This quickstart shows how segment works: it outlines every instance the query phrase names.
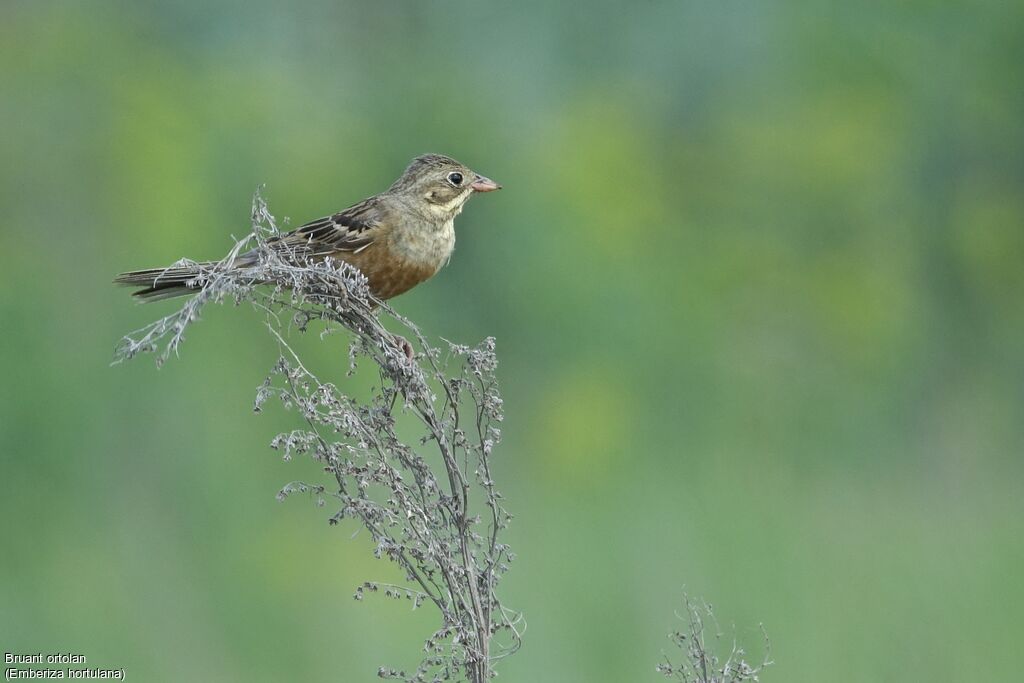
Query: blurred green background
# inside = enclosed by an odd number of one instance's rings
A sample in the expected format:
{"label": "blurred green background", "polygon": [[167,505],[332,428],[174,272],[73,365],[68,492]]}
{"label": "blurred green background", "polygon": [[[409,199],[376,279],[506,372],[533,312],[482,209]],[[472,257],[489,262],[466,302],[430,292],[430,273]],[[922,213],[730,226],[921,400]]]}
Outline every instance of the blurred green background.
{"label": "blurred green background", "polygon": [[[0,262],[3,552],[0,561],[0,646],[6,651],[72,651],[139,681],[374,680],[378,665],[409,666],[435,622],[428,610],[350,597],[357,583],[395,573],[305,500],[273,501],[280,484],[317,475],[310,461],[283,462],[266,444],[285,423],[281,413],[253,416],[250,401],[277,354],[251,309],[215,308],[192,332],[181,357],[158,371],[149,358],[109,368],[115,341],[171,305],[136,306],[109,279],[121,270],[221,255],[247,228],[251,193],[264,182],[272,211],[298,225],[383,189],[418,152],[444,151],[505,184],[505,191],[474,200],[460,219],[456,256],[434,281],[393,302],[432,335],[471,343],[496,335],[508,415],[495,472],[517,517],[508,538],[519,554],[503,593],[529,620],[524,649],[498,669],[510,681],[652,681],[684,588],[711,601],[724,626],[757,651],[759,622],[770,632],[777,663],[765,681],[1018,681],[1024,595],[1024,86],[1024,4],[1017,2],[539,2],[65,2],[8,0],[0,6]],[[344,341],[335,337],[320,357],[344,359]]]}

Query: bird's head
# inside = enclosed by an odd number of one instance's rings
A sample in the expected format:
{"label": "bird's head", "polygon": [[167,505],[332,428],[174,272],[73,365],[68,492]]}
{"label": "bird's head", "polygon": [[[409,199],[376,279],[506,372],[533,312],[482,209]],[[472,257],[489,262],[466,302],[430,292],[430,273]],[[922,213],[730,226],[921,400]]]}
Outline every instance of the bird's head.
{"label": "bird's head", "polygon": [[453,217],[459,213],[468,199],[475,193],[492,191],[502,188],[498,184],[461,163],[447,156],[436,154],[427,154],[414,158],[401,176],[388,191],[404,195],[424,208],[427,213],[443,218]]}

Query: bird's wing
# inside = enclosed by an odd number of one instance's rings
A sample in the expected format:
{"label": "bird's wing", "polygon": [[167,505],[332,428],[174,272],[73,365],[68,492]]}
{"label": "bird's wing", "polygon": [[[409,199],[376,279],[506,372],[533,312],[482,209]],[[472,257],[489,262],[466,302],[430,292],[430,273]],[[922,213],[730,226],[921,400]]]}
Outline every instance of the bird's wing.
{"label": "bird's wing", "polygon": [[337,213],[308,223],[284,235],[270,240],[271,245],[275,243],[289,249],[300,249],[311,255],[322,255],[340,251],[359,252],[368,247],[383,234],[387,223],[387,213],[379,198],[373,197]]}

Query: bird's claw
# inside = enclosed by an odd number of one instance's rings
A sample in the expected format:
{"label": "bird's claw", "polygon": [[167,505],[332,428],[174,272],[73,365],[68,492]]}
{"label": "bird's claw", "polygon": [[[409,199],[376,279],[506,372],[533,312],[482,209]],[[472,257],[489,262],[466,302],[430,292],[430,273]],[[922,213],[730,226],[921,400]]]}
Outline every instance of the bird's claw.
{"label": "bird's claw", "polygon": [[403,351],[408,361],[411,363],[415,360],[415,350],[409,341],[400,335],[394,335],[395,337],[394,341],[397,347]]}

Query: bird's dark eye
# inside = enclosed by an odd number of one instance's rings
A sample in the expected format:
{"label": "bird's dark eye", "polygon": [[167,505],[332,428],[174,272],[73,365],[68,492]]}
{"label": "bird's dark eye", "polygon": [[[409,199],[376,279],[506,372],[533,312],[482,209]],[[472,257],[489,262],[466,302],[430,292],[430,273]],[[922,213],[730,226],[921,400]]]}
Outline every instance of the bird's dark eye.
{"label": "bird's dark eye", "polygon": [[463,181],[463,175],[458,172],[452,172],[448,174],[447,178],[450,183],[455,186],[459,186]]}

